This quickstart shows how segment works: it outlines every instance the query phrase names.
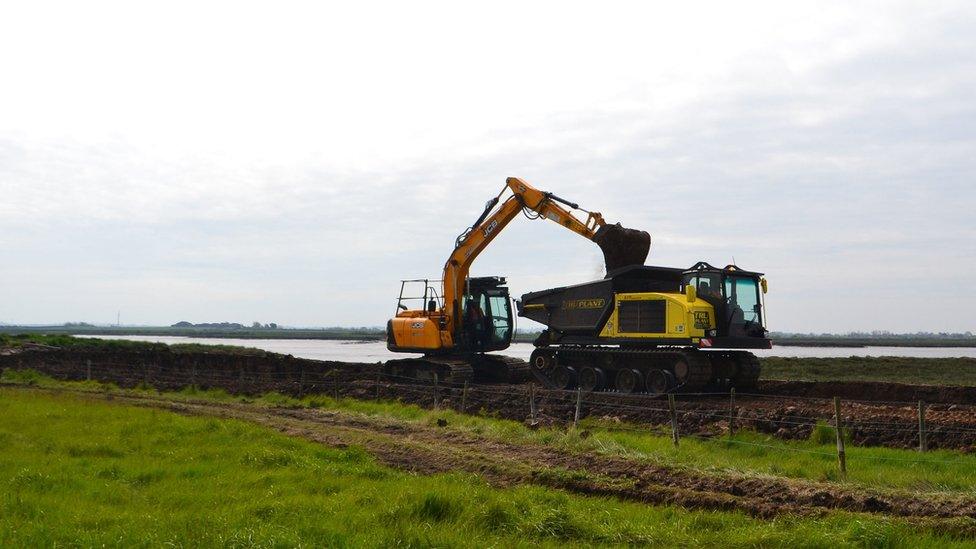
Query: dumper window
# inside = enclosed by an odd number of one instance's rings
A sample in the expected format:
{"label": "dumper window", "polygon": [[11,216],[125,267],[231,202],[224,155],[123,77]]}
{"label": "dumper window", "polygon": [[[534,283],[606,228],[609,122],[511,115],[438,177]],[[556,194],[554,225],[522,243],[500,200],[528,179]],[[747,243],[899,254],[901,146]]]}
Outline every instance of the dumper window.
{"label": "dumper window", "polygon": [[[721,283],[719,275],[713,274],[697,274],[689,277],[684,281],[684,285],[691,285],[696,287],[697,293],[700,297],[718,300],[722,298],[722,292]],[[680,288],[683,292],[684,287]]]}
{"label": "dumper window", "polygon": [[756,279],[747,277],[728,277],[726,280],[725,289],[728,301],[735,315],[733,322],[737,321],[738,309],[741,309],[741,323],[750,323],[761,324],[761,310],[758,289],[758,285]]}

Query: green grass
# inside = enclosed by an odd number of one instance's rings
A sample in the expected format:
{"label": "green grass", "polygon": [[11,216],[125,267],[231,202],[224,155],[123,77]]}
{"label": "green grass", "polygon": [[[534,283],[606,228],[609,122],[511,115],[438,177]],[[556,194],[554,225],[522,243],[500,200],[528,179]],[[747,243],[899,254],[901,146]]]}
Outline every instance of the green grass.
{"label": "green grass", "polygon": [[816,518],[785,517],[763,521],[739,513],[695,511],[627,503],[605,498],[584,497],[532,486],[495,490],[473,475],[459,474],[418,476],[381,467],[360,449],[323,447],[242,422],[193,417],[65,396],[56,396],[0,387],[0,546],[372,546],[439,547],[628,544],[731,546],[864,547],[932,547],[966,543],[963,523],[957,523],[960,532],[914,527],[900,520],[836,512]]}
{"label": "green grass", "polygon": [[[304,407],[334,410],[431,426],[446,420],[448,428],[510,442],[548,445],[568,451],[590,451],[645,460],[655,464],[722,474],[756,475],[804,480],[840,482],[871,489],[976,496],[976,455],[947,450],[934,450],[921,454],[916,451],[876,447],[847,446],[848,477],[842,480],[838,474],[834,430],[826,425],[819,425],[807,441],[789,441],[750,431],[740,431],[734,437],[702,438],[683,436],[678,449],[673,448],[669,430],[662,427],[651,428],[590,418],[583,419],[578,430],[558,428],[533,429],[520,422],[496,418],[484,413],[465,415],[449,409],[433,410],[393,401],[368,401],[349,398],[334,399],[326,395],[313,395],[300,399],[274,392],[258,396],[232,395],[221,389],[202,390],[195,387],[188,387],[176,393],[164,393],[168,398],[228,402],[240,402],[277,407]],[[48,387],[68,387],[104,392],[132,392],[96,382],[67,382],[56,380],[32,370],[5,370],[0,381]],[[159,395],[153,388],[134,391]]]}
{"label": "green grass", "polygon": [[881,357],[813,358],[767,357],[761,359],[763,379],[819,381],[873,381],[915,384],[976,386],[976,358],[939,358]]}
{"label": "green grass", "polygon": [[[416,406],[390,402],[363,401],[315,396],[301,400],[277,397],[272,400],[277,405],[308,406],[353,412],[376,417],[394,418],[434,426],[438,420],[445,420],[449,427],[508,441],[551,445],[573,451],[596,451],[604,454],[632,457],[662,465],[721,473],[773,476],[818,481],[839,481],[834,430],[826,426],[814,431],[815,437],[807,441],[788,441],[749,431],[738,432],[733,438],[706,439],[684,436],[675,450],[668,430],[607,422],[596,419],[583,419],[578,430],[554,429],[532,429],[519,422],[477,415],[462,414],[449,410],[428,410]],[[872,488],[976,495],[976,456],[955,451],[939,450],[920,454],[915,451],[873,447],[848,446],[846,450],[848,465],[847,484]]]}

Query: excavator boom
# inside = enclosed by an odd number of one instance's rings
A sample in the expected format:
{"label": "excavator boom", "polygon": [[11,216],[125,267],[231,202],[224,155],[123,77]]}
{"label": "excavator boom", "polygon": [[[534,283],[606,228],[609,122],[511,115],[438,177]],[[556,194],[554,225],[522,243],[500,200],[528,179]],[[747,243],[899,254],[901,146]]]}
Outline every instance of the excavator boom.
{"label": "excavator boom", "polygon": [[[456,332],[455,320],[460,316],[461,298],[464,294],[465,284],[471,265],[478,256],[505,227],[523,210],[531,211],[534,216],[552,221],[597,243],[603,252],[608,272],[624,266],[644,263],[650,249],[650,236],[647,232],[623,228],[620,224],[607,224],[600,213],[584,210],[574,203],[548,192],[538,190],[520,178],[510,177],[506,179],[506,185],[499,194],[487,203],[483,212],[476,221],[457,238],[455,248],[444,265],[443,288],[444,306],[450,310],[446,328],[452,333]],[[561,205],[584,212],[588,215],[584,221],[580,219]],[[496,207],[507,189],[512,193],[500,206]]]}

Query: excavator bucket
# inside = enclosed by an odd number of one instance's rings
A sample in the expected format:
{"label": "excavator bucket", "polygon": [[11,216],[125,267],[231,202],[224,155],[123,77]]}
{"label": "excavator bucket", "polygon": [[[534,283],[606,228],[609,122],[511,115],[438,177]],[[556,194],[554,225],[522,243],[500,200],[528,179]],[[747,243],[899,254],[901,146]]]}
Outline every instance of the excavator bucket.
{"label": "excavator bucket", "polygon": [[608,273],[620,268],[632,265],[643,265],[649,253],[651,241],[650,235],[645,231],[625,228],[619,223],[602,225],[592,239],[602,249],[605,259],[605,266]]}

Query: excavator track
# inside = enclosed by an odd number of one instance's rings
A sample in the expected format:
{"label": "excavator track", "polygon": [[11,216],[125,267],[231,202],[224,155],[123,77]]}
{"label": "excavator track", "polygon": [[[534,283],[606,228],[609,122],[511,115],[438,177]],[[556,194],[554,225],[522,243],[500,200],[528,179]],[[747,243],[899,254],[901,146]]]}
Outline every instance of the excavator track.
{"label": "excavator track", "polygon": [[489,354],[473,354],[469,355],[399,359],[387,361],[385,365],[385,373],[391,380],[433,382],[436,374],[438,382],[448,384],[462,384],[466,381],[505,383],[523,383],[531,378],[529,364],[524,360],[509,356]]}
{"label": "excavator track", "polygon": [[397,359],[387,361],[384,366],[384,372],[392,382],[413,380],[421,382],[438,382],[448,384],[455,384],[459,385],[474,379],[474,369],[469,361],[459,357],[425,357],[421,358]]}

